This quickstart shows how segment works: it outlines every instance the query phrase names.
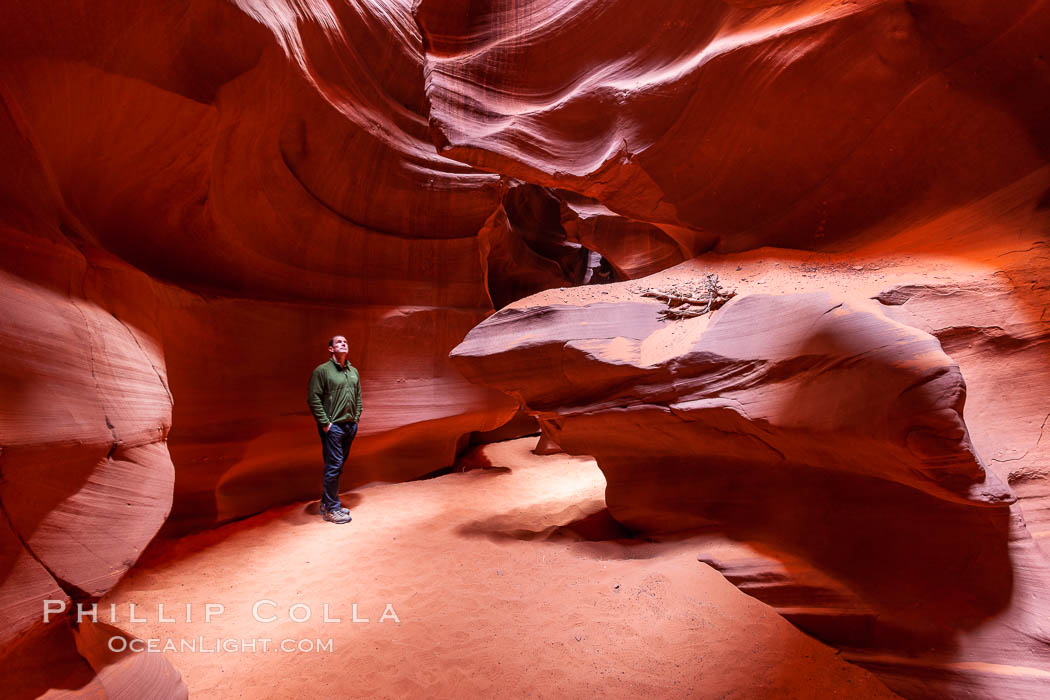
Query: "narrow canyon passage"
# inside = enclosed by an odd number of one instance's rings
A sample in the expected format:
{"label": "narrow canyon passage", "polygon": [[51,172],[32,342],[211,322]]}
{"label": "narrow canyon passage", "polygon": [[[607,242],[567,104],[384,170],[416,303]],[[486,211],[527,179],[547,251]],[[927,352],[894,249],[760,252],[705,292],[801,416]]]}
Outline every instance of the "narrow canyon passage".
{"label": "narrow canyon passage", "polygon": [[[355,521],[340,528],[324,522],[313,511],[317,504],[285,506],[205,533],[155,543],[120,585],[102,601],[103,622],[114,604],[119,628],[142,639],[194,640],[213,649],[217,639],[331,640],[331,651],[257,651],[165,653],[195,698],[298,697],[304,687],[332,697],[381,697],[430,696],[764,698],[895,697],[876,678],[794,628],[769,608],[744,594],[696,558],[698,543],[689,540],[655,543],[627,539],[605,515],[605,480],[593,460],[581,457],[532,455],[535,437],[481,447],[462,462],[467,471],[415,482],[374,486],[343,495]],[[207,603],[225,606],[205,623]],[[160,603],[175,623],[158,622]],[[131,603],[144,623],[128,623]]]}
{"label": "narrow canyon passage", "polygon": [[[448,697],[859,698],[1050,700],[1050,62],[1050,0],[668,0],[56,0],[0,3],[0,283],[0,698]],[[113,635],[129,644],[150,644],[159,654],[112,649]],[[98,605],[99,620],[79,620],[78,607]]]}

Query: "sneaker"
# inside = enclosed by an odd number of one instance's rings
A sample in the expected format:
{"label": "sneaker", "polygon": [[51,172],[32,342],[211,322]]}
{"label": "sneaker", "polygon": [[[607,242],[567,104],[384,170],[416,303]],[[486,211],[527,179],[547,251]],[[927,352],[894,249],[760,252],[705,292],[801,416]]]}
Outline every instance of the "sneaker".
{"label": "sneaker", "polygon": [[344,512],[341,510],[328,511],[326,510],[321,512],[324,520],[338,524],[342,524],[349,523],[352,519],[348,512]]}

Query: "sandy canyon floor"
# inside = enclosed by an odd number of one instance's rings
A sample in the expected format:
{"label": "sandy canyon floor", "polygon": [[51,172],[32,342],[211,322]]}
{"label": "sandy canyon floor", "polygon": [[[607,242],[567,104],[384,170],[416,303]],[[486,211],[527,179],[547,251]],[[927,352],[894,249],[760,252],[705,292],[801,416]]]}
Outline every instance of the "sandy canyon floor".
{"label": "sandy canyon floor", "polygon": [[[696,558],[697,539],[652,542],[629,539],[605,513],[604,478],[593,460],[562,455],[539,457],[530,452],[537,438],[526,438],[479,448],[460,464],[463,471],[417,482],[372,486],[343,495],[355,519],[342,527],[320,520],[316,502],[276,508],[253,518],[176,540],[156,541],[128,577],[101,603],[107,617],[115,604],[117,627],[140,638],[199,645],[162,653],[180,671],[192,698],[375,697],[562,697],[761,698],[896,697],[869,673],[840,659],[836,651],[806,636],[763,605],[745,595]],[[225,640],[292,640],[290,653],[279,649],[202,652],[224,646]],[[222,611],[205,622],[208,603],[223,605]],[[128,622],[131,603],[143,622]],[[159,622],[159,604],[174,622]]]}

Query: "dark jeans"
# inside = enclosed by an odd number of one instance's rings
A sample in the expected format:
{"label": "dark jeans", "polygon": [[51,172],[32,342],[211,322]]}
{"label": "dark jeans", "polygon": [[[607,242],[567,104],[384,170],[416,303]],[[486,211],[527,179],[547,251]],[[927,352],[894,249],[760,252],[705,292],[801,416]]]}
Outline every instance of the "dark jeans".
{"label": "dark jeans", "polygon": [[340,507],[339,490],[339,481],[343,466],[348,456],[350,447],[357,432],[357,422],[339,424],[333,423],[327,433],[320,425],[318,429],[322,443],[324,464],[323,477],[323,492],[321,502],[321,511],[334,509]]}

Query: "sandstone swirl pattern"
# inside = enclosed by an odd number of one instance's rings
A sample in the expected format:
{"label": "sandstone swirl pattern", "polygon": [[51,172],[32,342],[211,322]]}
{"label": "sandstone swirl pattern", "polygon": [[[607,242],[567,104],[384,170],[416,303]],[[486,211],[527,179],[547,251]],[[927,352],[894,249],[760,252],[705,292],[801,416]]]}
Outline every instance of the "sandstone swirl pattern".
{"label": "sandstone swirl pattern", "polygon": [[[519,409],[505,393],[466,381],[447,356],[472,328],[506,304],[546,289],[644,277],[709,250],[744,251],[771,244],[806,250],[855,250],[876,260],[889,253],[952,250],[985,266],[976,274],[961,261],[938,278],[886,285],[880,330],[917,348],[936,336],[951,360],[931,349],[915,393],[884,391],[912,421],[871,435],[858,415],[848,427],[867,452],[885,444],[879,468],[855,460],[836,472],[928,496],[940,505],[994,520],[1010,484],[1037,542],[1050,530],[1046,466],[1046,254],[1050,89],[1043,44],[1050,31],[1048,2],[842,0],[670,0],[659,8],[628,0],[175,0],[9,2],[0,13],[0,307],[0,448],[3,569],[0,656],[33,643],[55,651],[41,673],[136,689],[136,673],[177,694],[178,675],[157,666],[139,669],[98,656],[93,630],[42,640],[38,612],[42,598],[95,599],[128,569],[157,530],[205,527],[315,492],[317,451],[301,381],[325,350],[309,343],[344,332],[364,373],[369,407],[351,467],[357,482],[409,479],[450,463],[471,434],[498,428]],[[660,411],[708,431],[742,425],[740,406],[688,402]],[[606,390],[612,376],[629,385],[647,362],[572,364]],[[776,449],[792,459],[826,447],[785,431]],[[634,517],[664,519],[641,485]],[[756,427],[752,455],[765,464],[774,453]],[[790,376],[804,377],[807,367],[772,363]],[[961,423],[963,380],[973,398]],[[791,384],[763,374],[766,387]]]}

